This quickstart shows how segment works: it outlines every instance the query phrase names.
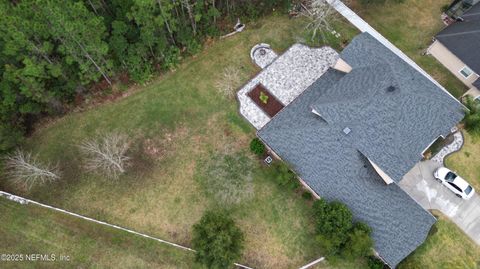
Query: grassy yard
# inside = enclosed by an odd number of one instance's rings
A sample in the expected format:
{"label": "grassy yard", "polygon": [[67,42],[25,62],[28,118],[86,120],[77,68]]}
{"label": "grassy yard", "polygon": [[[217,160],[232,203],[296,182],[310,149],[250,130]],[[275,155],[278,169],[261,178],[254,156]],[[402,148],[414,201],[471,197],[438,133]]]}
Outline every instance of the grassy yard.
{"label": "grassy yard", "polygon": [[395,1],[387,0],[386,5],[374,5],[366,7],[362,7],[359,3],[353,0],[353,7],[359,14],[362,17],[383,35],[411,58],[426,71],[431,75],[456,97],[460,96],[468,89],[462,83],[432,56],[424,56],[422,55],[432,42],[432,39],[444,26],[440,19],[441,7],[452,2],[451,0],[405,0],[404,3],[395,3]]}
{"label": "grassy yard", "polygon": [[438,221],[435,225],[431,233],[425,242],[412,254],[403,261],[399,266],[400,269],[429,269],[446,268],[450,269],[455,268],[478,268],[480,265],[480,247],[469,238],[452,222],[438,212],[433,213],[438,217]]}
{"label": "grassy yard", "polygon": [[453,170],[457,171],[460,175],[468,181],[479,193],[480,189],[480,139],[469,134],[465,131],[463,131],[464,137],[464,146],[460,151],[453,154],[447,157],[446,162],[446,166]]}
{"label": "grassy yard", "polygon": [[[259,70],[249,60],[249,49],[258,42],[270,43],[274,49],[281,52],[295,42],[309,40],[304,30],[302,21],[281,16],[272,16],[253,24],[247,24],[247,30],[228,39],[207,43],[206,48],[196,56],[187,59],[174,71],[163,75],[144,87],[136,86],[137,90],[129,92],[129,96],[115,102],[108,103],[80,113],[72,113],[45,126],[28,139],[24,147],[40,155],[42,159],[60,163],[63,173],[62,181],[34,188],[29,191],[22,191],[3,183],[5,189],[39,201],[185,245],[190,245],[191,226],[199,220],[205,210],[217,207],[227,207],[232,213],[237,222],[246,235],[246,248],[243,259],[239,262],[258,268],[291,268],[298,267],[322,255],[314,243],[309,205],[297,194],[279,188],[273,181],[274,175],[248,152],[248,144],[254,136],[254,130],[237,114],[237,103],[235,99],[225,97],[214,87],[224,69],[230,65],[240,70],[244,83]],[[132,140],[131,154],[133,161],[128,173],[116,181],[111,181],[84,170],[77,145],[86,139],[108,132],[126,133]],[[343,39],[350,39],[357,31],[345,23],[338,26]],[[341,41],[332,39],[330,44],[338,49]]]}
{"label": "grassy yard", "polygon": [[[77,218],[33,205],[22,205],[0,197],[0,237],[0,254],[55,254],[56,261],[49,262],[45,261],[26,261],[12,262],[0,261],[0,268],[121,268],[200,268],[194,261],[194,254],[190,252],[181,250],[167,245]],[[59,261],[60,255],[69,255],[69,261]]]}

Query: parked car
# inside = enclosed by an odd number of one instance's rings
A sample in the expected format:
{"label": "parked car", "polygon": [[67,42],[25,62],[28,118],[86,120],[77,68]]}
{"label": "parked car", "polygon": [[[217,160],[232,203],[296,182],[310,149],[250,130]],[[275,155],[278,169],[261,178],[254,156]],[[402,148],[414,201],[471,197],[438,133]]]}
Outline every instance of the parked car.
{"label": "parked car", "polygon": [[434,173],[434,177],[459,197],[468,200],[474,195],[475,191],[473,187],[468,184],[465,180],[449,169],[444,167],[439,167]]}

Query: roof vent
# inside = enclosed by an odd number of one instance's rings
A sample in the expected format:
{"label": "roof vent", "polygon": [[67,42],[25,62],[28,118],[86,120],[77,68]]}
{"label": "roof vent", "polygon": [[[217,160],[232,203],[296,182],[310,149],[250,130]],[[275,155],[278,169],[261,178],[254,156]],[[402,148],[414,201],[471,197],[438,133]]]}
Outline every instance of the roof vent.
{"label": "roof vent", "polygon": [[348,135],[351,131],[351,129],[347,127],[343,129],[344,134]]}
{"label": "roof vent", "polygon": [[396,89],[396,87],[394,86],[390,86],[385,90],[390,93],[395,91]]}

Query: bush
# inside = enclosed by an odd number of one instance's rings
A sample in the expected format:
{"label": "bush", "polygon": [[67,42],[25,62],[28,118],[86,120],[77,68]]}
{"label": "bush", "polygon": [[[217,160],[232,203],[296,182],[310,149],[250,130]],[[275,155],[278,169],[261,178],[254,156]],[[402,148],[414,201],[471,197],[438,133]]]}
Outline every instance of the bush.
{"label": "bush", "polygon": [[352,229],[349,234],[347,241],[342,251],[342,256],[348,259],[354,259],[360,257],[365,257],[371,255],[373,245],[373,241],[370,236],[371,232],[371,228],[367,225],[360,222],[354,224]]}
{"label": "bush", "polygon": [[208,268],[230,268],[234,262],[240,258],[244,245],[244,236],[242,232],[235,224],[232,218],[224,211],[219,212],[207,211],[203,216],[198,223],[193,226],[193,236],[192,243],[193,247],[196,251],[196,261],[204,265]]}
{"label": "bush", "polygon": [[302,193],[302,197],[306,200],[312,200],[313,198],[312,192],[311,194],[309,191],[305,191]]}
{"label": "bush", "polygon": [[279,186],[284,187],[288,189],[294,190],[301,186],[295,175],[288,167],[285,163],[281,162],[279,162],[272,165],[272,169],[273,168],[275,173],[274,177],[275,181]]}
{"label": "bush", "polygon": [[369,269],[382,269],[386,266],[385,265],[381,260],[374,256],[369,256],[367,260],[367,264]]}
{"label": "bush", "polygon": [[473,100],[472,98],[468,96],[465,100],[465,105],[468,109],[469,110],[465,111],[465,116],[464,120],[465,128],[470,134],[475,135],[480,135],[480,106],[477,101]]}
{"label": "bush", "polygon": [[446,12],[447,12],[450,6],[450,4],[446,4],[441,7],[441,12],[445,13]]}
{"label": "bush", "polygon": [[266,150],[265,145],[257,138],[253,138],[250,144],[250,150],[255,154],[258,156],[262,156],[265,154]]}
{"label": "bush", "polygon": [[9,152],[15,148],[21,141],[23,138],[23,132],[20,130],[12,127],[6,124],[2,124],[1,126],[0,124],[0,154],[4,154]]}
{"label": "bush", "polygon": [[373,245],[373,241],[370,236],[371,234],[371,228],[365,224],[360,222],[352,223],[353,215],[347,206],[338,201],[328,202],[323,199],[321,199],[314,202],[313,206],[313,210],[315,222],[315,226],[317,235],[316,238],[322,249],[326,252],[328,256],[339,254],[345,258],[353,260],[360,257],[365,257],[371,254]]}
{"label": "bush", "polygon": [[329,203],[323,199],[319,199],[313,205],[313,211],[316,225],[317,239],[323,249],[330,255],[337,254],[340,250],[342,246],[348,239],[348,233],[352,227],[352,214],[346,205],[336,201]]}

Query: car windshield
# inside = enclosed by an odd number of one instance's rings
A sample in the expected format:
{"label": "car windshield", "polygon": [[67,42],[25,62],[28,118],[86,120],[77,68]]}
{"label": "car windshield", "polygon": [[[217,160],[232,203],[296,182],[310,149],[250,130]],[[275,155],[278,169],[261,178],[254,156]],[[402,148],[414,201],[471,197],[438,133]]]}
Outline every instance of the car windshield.
{"label": "car windshield", "polygon": [[473,187],[469,186],[464,190],[466,191],[464,191],[467,195],[471,193],[472,189],[472,188]]}
{"label": "car windshield", "polygon": [[453,182],[453,180],[458,176],[452,172],[448,172],[445,177],[445,180],[449,182]]}

